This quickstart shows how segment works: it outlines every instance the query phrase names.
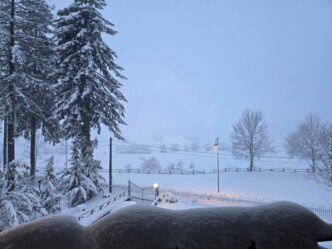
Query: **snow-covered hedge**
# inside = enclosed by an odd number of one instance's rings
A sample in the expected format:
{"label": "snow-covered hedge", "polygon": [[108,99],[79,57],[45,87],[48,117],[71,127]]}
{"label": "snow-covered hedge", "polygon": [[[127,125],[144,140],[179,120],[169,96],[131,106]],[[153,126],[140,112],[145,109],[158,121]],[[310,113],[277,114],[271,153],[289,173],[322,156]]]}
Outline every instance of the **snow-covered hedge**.
{"label": "snow-covered hedge", "polygon": [[178,202],[178,201],[177,197],[173,195],[173,194],[169,192],[164,192],[166,193],[162,193],[157,197],[156,202],[159,203],[174,203]]}

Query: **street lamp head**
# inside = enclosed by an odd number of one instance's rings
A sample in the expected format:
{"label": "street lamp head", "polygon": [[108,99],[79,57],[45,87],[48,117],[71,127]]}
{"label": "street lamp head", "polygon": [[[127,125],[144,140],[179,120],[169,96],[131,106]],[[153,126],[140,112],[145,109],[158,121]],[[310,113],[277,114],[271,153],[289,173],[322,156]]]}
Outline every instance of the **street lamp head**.
{"label": "street lamp head", "polygon": [[219,149],[219,142],[217,137],[214,144],[214,148],[217,152]]}
{"label": "street lamp head", "polygon": [[154,183],[153,186],[154,189],[156,189],[160,186],[159,185],[158,183]]}

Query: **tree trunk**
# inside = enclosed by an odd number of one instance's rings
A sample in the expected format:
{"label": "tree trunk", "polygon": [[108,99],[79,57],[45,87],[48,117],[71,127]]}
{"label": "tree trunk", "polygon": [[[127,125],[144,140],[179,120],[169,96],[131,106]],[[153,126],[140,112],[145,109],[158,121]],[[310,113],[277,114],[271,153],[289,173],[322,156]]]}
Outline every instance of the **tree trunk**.
{"label": "tree trunk", "polygon": [[13,113],[11,113],[8,119],[8,165],[8,179],[7,184],[8,190],[9,192],[14,190],[15,186],[14,184],[15,176],[15,170],[11,170],[13,162],[14,164],[15,158],[15,140],[14,135],[15,137],[14,125],[15,119]]}
{"label": "tree trunk", "polygon": [[312,168],[314,174],[316,170],[316,161],[314,156],[312,159]]}
{"label": "tree trunk", "polygon": [[3,172],[5,172],[5,170],[8,160],[8,151],[7,130],[7,118],[4,119],[3,137]]}
{"label": "tree trunk", "polygon": [[[93,155],[90,154],[90,148],[91,144],[90,137],[90,124],[87,113],[83,117],[82,134],[84,138],[84,145],[82,148],[84,154],[83,155],[85,159],[86,163],[87,162],[91,162]],[[90,170],[91,172],[91,165],[88,163],[85,165],[86,169],[85,167],[86,176],[91,179]],[[93,193],[92,191],[88,191],[87,195],[89,200],[90,199],[91,199],[93,195]]]}
{"label": "tree trunk", "polygon": [[30,166],[31,164],[30,172],[30,176],[35,176],[36,166],[36,121],[34,116],[32,114],[31,118],[30,123],[31,121],[31,127],[30,150]]}
{"label": "tree trunk", "polygon": [[250,160],[250,166],[249,171],[252,172],[253,170],[254,163],[254,159],[251,155]]}
{"label": "tree trunk", "polygon": [[[89,157],[94,155],[90,155],[89,150],[90,152],[89,148],[91,144],[90,137],[90,128],[89,123],[87,118],[85,118],[83,124],[83,131],[82,135],[84,138],[85,143],[83,148],[84,157],[88,158]],[[89,173],[89,169],[86,169],[87,173],[87,177],[90,177]],[[89,167],[91,165],[86,165],[86,167]]]}
{"label": "tree trunk", "polygon": [[[14,82],[11,83],[10,89],[10,93],[11,102],[9,107],[8,124],[8,134],[7,132],[8,138],[8,164],[14,163],[15,157],[15,103],[15,95]],[[15,65],[14,65],[12,52],[15,44],[15,37],[14,39],[15,31],[15,0],[11,0],[11,11],[10,34],[10,38],[9,47],[10,51],[9,56],[9,75],[13,74],[15,71]],[[15,170],[8,170],[9,174],[8,177],[7,186],[9,187],[8,192],[14,190]]]}

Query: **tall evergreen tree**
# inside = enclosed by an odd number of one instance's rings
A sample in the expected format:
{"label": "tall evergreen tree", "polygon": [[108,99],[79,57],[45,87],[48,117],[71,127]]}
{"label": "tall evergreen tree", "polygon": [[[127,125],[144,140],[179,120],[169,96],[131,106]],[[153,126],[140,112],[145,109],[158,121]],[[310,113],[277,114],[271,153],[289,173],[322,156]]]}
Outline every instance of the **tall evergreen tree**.
{"label": "tall evergreen tree", "polygon": [[90,142],[90,129],[95,128],[100,132],[100,125],[103,124],[111,130],[117,138],[121,138],[119,124],[125,124],[124,119],[124,107],[121,102],[127,101],[120,90],[121,84],[117,79],[125,79],[119,72],[123,69],[115,63],[116,54],[102,39],[101,35],[104,33],[111,35],[117,34],[113,29],[113,24],[102,17],[100,12],[106,5],[105,0],[75,0],[75,2],[68,7],[58,12],[59,17],[56,22],[56,27],[57,51],[59,59],[59,68],[58,83],[56,88],[57,98],[57,113],[63,121],[64,131],[66,137],[73,137],[79,134],[84,135]]}
{"label": "tall evergreen tree", "polygon": [[[93,157],[93,152],[97,145],[97,141],[96,140],[94,141],[90,141],[89,146],[85,147],[84,145],[83,147],[83,154],[82,152],[83,159],[82,164],[83,162],[83,167],[85,170],[84,174],[90,179],[91,179],[96,188],[98,192],[102,189],[102,185],[104,184],[105,180],[99,173],[102,168],[100,162],[101,161],[94,160]],[[94,191],[87,191],[88,197],[89,198],[90,198],[94,195]],[[87,142],[85,137],[81,140],[81,144],[83,144],[83,145]]]}
{"label": "tall evergreen tree", "polygon": [[55,179],[56,177],[54,173],[54,157],[52,156],[48,161],[45,170],[44,176],[42,180],[38,181],[38,186],[36,186],[35,190],[41,201],[41,206],[49,213],[55,213],[59,211],[60,209],[59,205],[60,197],[54,184],[55,183]]}
{"label": "tall evergreen tree", "polygon": [[55,60],[54,45],[50,36],[52,32],[50,28],[53,22],[53,16],[51,12],[51,7],[43,0],[25,0],[21,2],[25,8],[25,13],[27,25],[24,30],[25,37],[24,42],[31,45],[26,50],[28,54],[27,63],[26,67],[33,81],[25,87],[24,91],[32,104],[27,108],[20,110],[17,122],[18,136],[23,132],[24,137],[30,140],[30,175],[34,175],[36,168],[36,133],[37,129],[42,128],[42,134],[46,141],[59,142],[60,131],[59,126],[53,117],[54,97],[53,93],[50,88],[55,80],[53,72],[55,65]]}
{"label": "tall evergreen tree", "polygon": [[[112,23],[103,18],[100,11],[104,8],[106,4],[105,0],[76,0],[70,6],[58,12],[59,17],[56,21],[55,27],[57,46],[56,50],[58,57],[58,83],[56,86],[56,112],[59,119],[63,120],[64,135],[68,138],[74,137],[74,141],[81,140],[81,145],[80,152],[83,156],[82,163],[85,167],[82,174],[86,177],[93,180],[92,182],[98,186],[101,181],[98,163],[93,160],[93,148],[90,137],[91,129],[95,128],[99,133],[101,124],[107,126],[116,137],[122,139],[120,125],[125,124],[124,119],[124,107],[122,103],[127,101],[120,90],[121,86],[120,80],[125,78],[120,73],[122,68],[115,63],[116,53],[102,40],[102,34],[105,33],[112,36],[116,34]],[[87,194],[89,199],[93,190]]]}
{"label": "tall evergreen tree", "polygon": [[53,127],[57,124],[51,119],[53,99],[49,92],[50,79],[48,76],[51,71],[52,55],[52,49],[49,35],[49,26],[52,22],[52,17],[50,7],[46,4],[45,0],[3,0],[0,5],[1,13],[4,17],[0,24],[0,28],[2,36],[3,54],[0,58],[0,66],[3,76],[0,81],[2,93],[0,97],[0,103],[2,107],[1,114],[6,123],[7,128],[8,154],[8,162],[15,160],[15,137],[24,132],[25,136],[31,139],[31,174],[34,174],[35,168],[35,160],[34,156],[35,142],[35,135],[37,128],[41,126],[41,122],[44,121],[43,127]]}
{"label": "tall evergreen tree", "polygon": [[[8,28],[8,24],[9,16],[7,11],[5,11],[8,7],[8,3],[6,2],[2,2],[1,0],[0,5],[0,17],[1,15],[0,22],[0,86],[2,86],[1,82],[3,82],[3,80],[8,73],[8,47],[8,37],[9,37],[8,33],[9,29]],[[4,116],[5,111],[5,107],[4,106],[0,106],[0,118],[3,122],[3,158],[2,156],[3,162],[3,170],[5,170],[5,167],[7,163],[7,124],[6,120],[7,120]],[[5,92],[2,92],[0,87],[0,93],[2,94]]]}
{"label": "tall evergreen tree", "polygon": [[[0,97],[1,115],[6,122],[6,147],[8,158],[6,163],[14,161],[15,157],[15,126],[14,128],[15,120],[15,110],[17,105],[16,102],[20,86],[22,85],[22,79],[19,71],[19,67],[15,66],[15,62],[20,62],[19,57],[19,48],[16,42],[17,38],[17,25],[16,20],[17,18],[15,0],[5,0],[1,1],[0,12],[3,17],[1,20],[1,41],[2,51],[0,64],[1,64],[2,75],[0,85],[1,90]],[[7,182],[8,186],[11,186],[9,190],[14,190],[14,184],[10,181],[14,178],[11,176]]]}
{"label": "tall evergreen tree", "polygon": [[84,149],[86,142],[84,136],[79,135],[74,137],[72,148],[71,166],[69,168],[65,173],[66,180],[69,191],[71,206],[74,206],[81,203],[86,201],[92,196],[98,192],[98,189],[92,179],[88,176],[87,172],[86,163],[86,154],[84,153]]}

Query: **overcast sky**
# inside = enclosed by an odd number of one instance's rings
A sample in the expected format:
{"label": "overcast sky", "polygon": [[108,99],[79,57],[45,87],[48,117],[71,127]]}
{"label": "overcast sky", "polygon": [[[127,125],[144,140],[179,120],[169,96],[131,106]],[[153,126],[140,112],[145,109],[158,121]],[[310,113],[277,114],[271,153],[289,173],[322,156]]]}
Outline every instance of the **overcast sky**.
{"label": "overcast sky", "polygon": [[[117,63],[126,69],[123,73],[129,80],[123,81],[123,90],[128,100],[126,115],[128,126],[123,128],[124,134],[128,139],[144,142],[144,138],[156,136],[191,136],[209,138],[219,136],[222,141],[229,141],[233,123],[237,121],[244,108],[259,109],[265,113],[272,137],[279,142],[295,127],[297,122],[308,112],[319,112],[327,121],[332,122],[332,0],[159,0],[111,0],[104,11],[104,16],[115,24],[115,28],[119,33],[113,37],[106,37],[107,42],[118,55]],[[51,0],[58,9],[73,1],[65,0]]]}

